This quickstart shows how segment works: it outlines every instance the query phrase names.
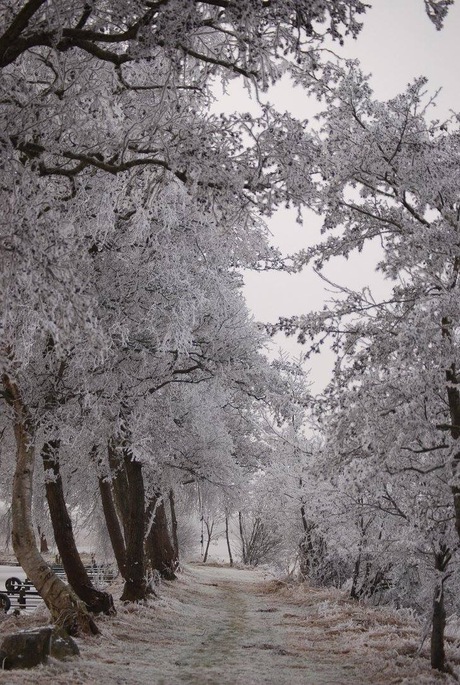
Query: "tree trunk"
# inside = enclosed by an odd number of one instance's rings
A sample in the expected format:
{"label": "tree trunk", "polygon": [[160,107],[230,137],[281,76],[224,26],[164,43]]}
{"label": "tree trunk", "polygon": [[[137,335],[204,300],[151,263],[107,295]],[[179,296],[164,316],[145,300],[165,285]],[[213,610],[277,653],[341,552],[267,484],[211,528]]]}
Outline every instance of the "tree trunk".
{"label": "tree trunk", "polygon": [[41,529],[39,525],[38,527],[38,531],[40,543],[40,552],[41,554],[45,554],[49,553],[49,549],[47,539],[45,534]]}
{"label": "tree trunk", "polygon": [[243,520],[242,511],[238,512],[239,525],[239,529],[241,542],[242,556],[242,560],[243,564],[247,564],[247,555],[245,538],[243,524]]}
{"label": "tree trunk", "polygon": [[229,517],[228,512],[226,512],[225,517],[225,530],[226,540],[229,557],[229,561],[230,567],[233,567],[233,560],[230,542],[229,533]]}
{"label": "tree trunk", "polygon": [[149,504],[149,510],[154,514],[154,518],[146,537],[145,545],[147,555],[151,568],[158,571],[163,578],[167,580],[172,580],[176,579],[175,571],[177,567],[178,560],[169,534],[167,517],[163,498],[158,494],[153,498]]}
{"label": "tree trunk", "polygon": [[131,453],[128,448],[123,448],[123,459],[128,485],[128,513],[129,517],[126,523],[126,567],[125,584],[121,600],[133,602],[146,599],[149,592],[145,576],[144,547],[144,524],[145,494],[141,463],[132,459]]}
{"label": "tree trunk", "polygon": [[432,629],[431,640],[431,664],[432,668],[444,672],[446,666],[445,662],[444,635],[446,620],[446,614],[444,604],[444,595],[442,581],[435,589],[433,604]]}
{"label": "tree trunk", "polygon": [[62,561],[67,578],[69,583],[77,595],[85,604],[89,611],[96,613],[114,614],[115,610],[112,596],[108,593],[97,590],[93,585],[82,562],[76,546],[71,520],[64,497],[62,481],[60,471],[59,456],[60,440],[51,440],[44,444],[42,451],[42,458],[45,471],[52,474],[52,478],[45,478],[46,496],[49,508],[55,539]]}
{"label": "tree trunk", "polygon": [[[447,383],[446,387],[451,423],[450,433],[452,438],[456,441],[460,441],[460,398],[459,381],[455,363],[452,363],[451,367],[446,370],[445,375]],[[452,463],[453,480],[451,490],[453,495],[455,518],[455,525],[458,537],[460,538],[460,449],[454,455]],[[442,337],[451,341],[451,331],[452,321],[447,317],[442,317]]]}
{"label": "tree trunk", "polygon": [[119,571],[122,577],[126,579],[126,548],[124,539],[122,529],[113,498],[111,486],[109,478],[101,476],[98,481],[105,521],[112,547]]}
{"label": "tree trunk", "polygon": [[108,441],[108,459],[111,476],[111,483],[113,498],[118,514],[119,521],[122,523],[125,541],[128,535],[130,514],[130,498],[128,474],[121,444],[117,447],[117,441],[113,439]]}
{"label": "tree trunk", "polygon": [[179,562],[179,552],[178,529],[178,525],[175,507],[175,501],[174,492],[172,487],[169,492],[169,500],[171,516],[171,523],[172,541],[174,552],[176,559],[178,565]]}
{"label": "tree trunk", "polygon": [[19,563],[45,602],[55,623],[73,635],[81,632],[97,634],[99,632],[91,616],[84,605],[67,585],[61,581],[45,562],[38,550],[34,534],[32,515],[32,500],[34,461],[33,430],[29,414],[23,402],[17,385],[4,373],[3,380],[7,401],[15,410],[14,429],[17,449],[16,458],[16,465],[13,482],[12,515],[12,540],[13,548]]}
{"label": "tree trunk", "polygon": [[212,538],[212,534],[214,526],[214,521],[210,526],[208,522],[209,521],[205,521],[206,530],[207,534],[207,538],[205,550],[203,558],[203,563],[206,563],[207,561],[209,551],[210,543]]}
{"label": "tree trunk", "polygon": [[353,599],[359,599],[358,588],[358,583],[360,571],[361,561],[361,548],[359,546],[358,555],[355,561],[352,578],[352,584],[350,592],[350,597]]}
{"label": "tree trunk", "polygon": [[[447,388],[448,401],[451,420],[451,437],[458,442],[460,438],[460,393],[458,388],[450,384]],[[457,451],[454,455],[452,460],[453,482],[451,489],[454,501],[455,525],[457,533],[460,539],[460,451]],[[456,379],[456,372],[454,366],[446,375],[448,382],[453,384]]]}
{"label": "tree trunk", "polygon": [[436,584],[433,601],[432,631],[431,636],[431,664],[432,668],[443,672],[451,673],[451,669],[446,662],[444,644],[444,636],[446,621],[446,613],[444,603],[444,584],[446,577],[441,576],[445,571],[451,558],[451,552],[447,547],[441,546],[441,551],[435,554],[435,568],[441,579]]}
{"label": "tree trunk", "polygon": [[312,537],[315,525],[308,521],[305,507],[303,503],[300,508],[301,518],[304,534],[299,544],[300,568],[300,573],[303,579],[311,577],[314,559],[314,550]]}

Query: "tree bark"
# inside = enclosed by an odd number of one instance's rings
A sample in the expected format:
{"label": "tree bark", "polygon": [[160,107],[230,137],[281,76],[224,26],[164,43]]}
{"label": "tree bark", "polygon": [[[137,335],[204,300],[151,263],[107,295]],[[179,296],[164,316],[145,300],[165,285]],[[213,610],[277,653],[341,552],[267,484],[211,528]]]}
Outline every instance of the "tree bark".
{"label": "tree bark", "polygon": [[440,552],[435,554],[435,568],[438,573],[441,577],[435,588],[433,603],[432,628],[431,639],[431,667],[442,672],[452,673],[446,661],[444,643],[444,636],[446,621],[446,613],[444,603],[444,583],[446,578],[441,576],[445,572],[451,557],[451,552],[447,547],[442,546]]}
{"label": "tree bark", "polygon": [[214,521],[213,521],[210,526],[208,522],[206,519],[205,524],[207,534],[207,538],[204,555],[203,558],[203,563],[206,563],[207,561],[209,550],[210,545],[212,538],[212,534],[214,526]]}
{"label": "tree bark", "polygon": [[41,529],[39,525],[38,527],[38,531],[40,543],[40,552],[41,554],[45,554],[49,553],[49,551],[48,542],[45,534]]}
{"label": "tree bark", "polygon": [[353,599],[359,599],[358,588],[358,582],[360,570],[361,562],[361,546],[359,546],[358,555],[355,561],[352,577],[352,584],[350,592],[350,597]]}
{"label": "tree bark", "polygon": [[446,614],[444,604],[444,596],[443,585],[441,582],[435,589],[433,603],[432,629],[431,640],[431,668],[444,672],[446,670],[444,641],[444,635],[446,620]]}
{"label": "tree bark", "polygon": [[112,439],[108,443],[108,458],[111,475],[111,483],[113,498],[118,514],[119,521],[122,523],[125,541],[128,537],[130,513],[130,496],[128,474],[121,446],[120,444],[118,450],[116,441]]}
{"label": "tree bark", "polygon": [[300,566],[300,573],[303,579],[310,578],[312,571],[314,556],[314,550],[312,537],[315,525],[308,521],[305,505],[303,503],[300,508],[301,518],[304,534],[299,544]]}
{"label": "tree bark", "polygon": [[233,567],[233,559],[230,542],[229,531],[229,517],[228,512],[226,512],[225,517],[225,530],[226,540],[229,557],[229,561],[230,567]]}
{"label": "tree bark", "polygon": [[67,585],[61,581],[46,563],[38,551],[34,533],[32,514],[33,474],[35,463],[33,426],[27,408],[24,404],[16,383],[12,382],[8,375],[4,374],[2,379],[7,400],[15,411],[14,432],[17,446],[16,465],[13,481],[12,514],[12,540],[13,548],[19,563],[45,602],[55,623],[73,635],[83,632],[95,634],[99,632],[95,623],[85,606]]}
{"label": "tree bark", "polygon": [[126,548],[124,539],[122,529],[113,498],[111,486],[109,478],[101,476],[98,481],[105,521],[112,547],[119,571],[122,577],[126,579]]}
{"label": "tree bark", "polygon": [[243,518],[241,510],[239,513],[238,511],[239,529],[241,542],[242,556],[242,560],[243,564],[247,564],[247,555],[245,538],[243,524]]}
{"label": "tree bark", "polygon": [[169,492],[169,500],[171,516],[171,525],[172,541],[174,552],[176,559],[178,565],[179,562],[179,552],[178,529],[178,524],[175,507],[175,501],[174,492],[172,487]]}
{"label": "tree bark", "polygon": [[167,580],[172,580],[176,579],[175,571],[177,567],[178,560],[169,533],[168,524],[163,497],[159,494],[150,501],[148,509],[154,514],[154,518],[146,537],[145,546],[147,555],[151,568],[158,571],[163,578]]}
{"label": "tree bark", "polygon": [[68,581],[76,594],[85,604],[88,610],[94,613],[114,614],[115,610],[112,596],[108,593],[97,590],[93,585],[82,562],[78,552],[73,533],[72,523],[65,501],[60,471],[59,456],[60,440],[49,440],[42,448],[42,458],[45,471],[52,474],[52,478],[46,478],[45,484],[46,490],[46,496],[49,508],[55,539]]}
{"label": "tree bark", "polygon": [[[445,375],[447,383],[446,387],[451,424],[450,432],[452,438],[456,441],[460,441],[460,391],[458,386],[459,382],[458,375],[455,363],[453,363],[450,368],[446,369]],[[453,482],[451,487],[454,503],[455,521],[455,525],[458,537],[460,538],[460,449],[454,454],[452,462]],[[451,320],[447,317],[442,317],[442,337],[447,340],[451,341]]]}
{"label": "tree bark", "polygon": [[128,520],[126,524],[126,567],[125,584],[121,600],[133,602],[146,599],[149,592],[145,576],[144,543],[144,521],[145,499],[144,485],[142,473],[142,466],[140,462],[134,460],[129,449],[125,447],[123,451],[123,459],[128,485]]}

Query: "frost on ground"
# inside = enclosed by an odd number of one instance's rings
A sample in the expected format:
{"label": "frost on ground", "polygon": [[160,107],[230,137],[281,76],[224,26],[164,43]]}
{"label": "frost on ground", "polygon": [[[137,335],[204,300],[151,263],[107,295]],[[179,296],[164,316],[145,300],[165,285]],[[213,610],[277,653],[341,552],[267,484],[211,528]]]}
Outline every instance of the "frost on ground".
{"label": "frost on ground", "polygon": [[[162,585],[162,597],[146,604],[120,606],[116,618],[100,617],[98,621],[102,636],[78,640],[82,656],[75,661],[62,663],[56,661],[32,671],[0,672],[0,683],[75,685],[172,685],[186,683],[193,685],[301,685],[388,685],[399,683],[407,685],[424,685],[455,682],[452,678],[431,672],[426,652],[417,656],[421,627],[411,619],[388,609],[366,608],[347,599],[338,591],[287,585],[264,577],[263,572],[197,565],[186,569],[175,583]],[[45,614],[43,608],[33,615],[7,618],[0,627],[1,634],[45,623]],[[450,645],[452,660],[455,645]]]}

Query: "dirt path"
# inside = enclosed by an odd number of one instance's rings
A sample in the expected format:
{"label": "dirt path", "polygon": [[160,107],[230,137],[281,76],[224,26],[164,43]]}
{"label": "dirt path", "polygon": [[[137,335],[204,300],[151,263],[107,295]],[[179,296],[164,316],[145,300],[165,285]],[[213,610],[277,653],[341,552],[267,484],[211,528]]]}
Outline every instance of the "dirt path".
{"label": "dirt path", "polygon": [[449,681],[431,671],[426,653],[423,657],[416,657],[419,640],[419,628],[390,610],[366,608],[348,600],[338,591],[309,589],[301,586],[287,586],[254,571],[196,566],[192,572],[194,581],[188,601],[198,629],[198,641],[190,641],[190,630],[186,631],[178,646],[178,656],[175,663],[180,669],[172,680],[160,680],[158,685],[169,685],[173,682],[196,685],[388,685],[403,683],[407,685],[425,685]]}
{"label": "dirt path", "polygon": [[[417,658],[418,631],[415,625],[389,610],[366,609],[345,599],[340,592],[286,586],[264,577],[260,572],[197,565],[187,569],[177,582],[164,585],[161,598],[144,606],[121,606],[116,617],[97,619],[103,636],[79,642],[83,657],[71,663],[54,663],[31,672],[0,673],[0,684],[71,685],[389,685],[400,683],[407,685],[427,685],[452,682],[431,672],[426,656]],[[31,617],[23,617],[20,625],[1,625],[1,633],[31,624]],[[37,617],[34,622],[43,624],[43,618]]]}
{"label": "dirt path", "polygon": [[267,592],[267,583],[262,581],[261,576],[252,572],[200,567],[193,570],[197,577],[196,593],[197,597],[196,617],[202,628],[202,639],[199,645],[183,645],[177,664],[181,669],[177,682],[195,685],[220,683],[219,685],[275,683],[279,685],[296,683],[319,685],[342,682],[360,683],[352,666],[337,660],[324,660],[306,659],[301,644],[305,639],[304,633],[291,618],[301,618],[301,607],[289,606],[290,613],[286,614],[286,604]]}

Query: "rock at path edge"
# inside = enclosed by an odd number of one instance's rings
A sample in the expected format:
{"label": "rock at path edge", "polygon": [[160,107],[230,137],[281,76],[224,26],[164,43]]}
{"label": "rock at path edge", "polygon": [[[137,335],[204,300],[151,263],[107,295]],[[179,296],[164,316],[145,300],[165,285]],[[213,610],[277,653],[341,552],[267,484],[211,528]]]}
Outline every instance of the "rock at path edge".
{"label": "rock at path edge", "polygon": [[5,636],[0,646],[0,668],[7,670],[25,668],[31,668],[47,662],[49,656],[60,660],[79,655],[79,648],[73,639],[63,630],[51,626],[30,630],[26,630]]}

